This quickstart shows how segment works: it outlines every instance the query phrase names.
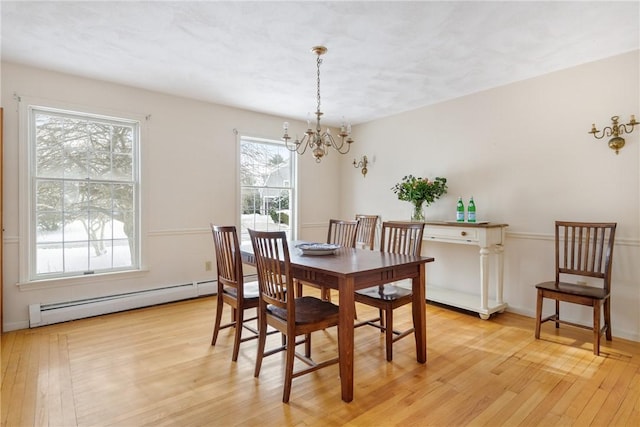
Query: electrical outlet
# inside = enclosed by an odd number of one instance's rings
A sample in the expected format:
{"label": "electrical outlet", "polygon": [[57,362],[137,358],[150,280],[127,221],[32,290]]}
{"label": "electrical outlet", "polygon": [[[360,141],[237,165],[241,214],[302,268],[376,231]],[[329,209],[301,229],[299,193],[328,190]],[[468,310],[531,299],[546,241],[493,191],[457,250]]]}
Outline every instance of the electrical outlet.
{"label": "electrical outlet", "polygon": [[211,271],[212,269],[212,261],[206,261],[205,264],[205,271]]}

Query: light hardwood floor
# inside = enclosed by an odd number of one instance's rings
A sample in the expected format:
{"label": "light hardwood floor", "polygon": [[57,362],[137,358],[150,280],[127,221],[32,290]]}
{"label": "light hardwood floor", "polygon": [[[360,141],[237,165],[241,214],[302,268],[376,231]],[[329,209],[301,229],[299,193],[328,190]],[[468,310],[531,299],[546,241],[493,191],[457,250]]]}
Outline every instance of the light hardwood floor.
{"label": "light hardwood floor", "polygon": [[[613,343],[603,342],[601,358],[592,355],[591,332],[563,326],[559,335],[550,324],[543,325],[542,340],[534,340],[534,320],[505,312],[485,322],[478,317],[431,305],[427,305],[427,331],[428,362],[423,365],[415,362],[415,346],[411,336],[394,344],[394,362],[385,362],[383,334],[369,327],[356,329],[355,378],[355,399],[348,404],[341,401],[337,364],[294,380],[290,404],[282,404],[282,355],[266,357],[259,380],[253,377],[256,341],[243,343],[237,364],[231,361],[232,330],[223,330],[215,347],[210,346],[216,297],[204,298],[33,329],[2,334],[2,383],[1,420],[3,426],[229,426],[233,425],[356,426],[559,425],[640,426],[640,343],[614,338]],[[337,350],[335,328],[314,335],[314,358],[331,357]],[[410,323],[410,307],[399,308],[395,321],[401,329]],[[358,306],[359,317],[372,313],[366,307]]]}

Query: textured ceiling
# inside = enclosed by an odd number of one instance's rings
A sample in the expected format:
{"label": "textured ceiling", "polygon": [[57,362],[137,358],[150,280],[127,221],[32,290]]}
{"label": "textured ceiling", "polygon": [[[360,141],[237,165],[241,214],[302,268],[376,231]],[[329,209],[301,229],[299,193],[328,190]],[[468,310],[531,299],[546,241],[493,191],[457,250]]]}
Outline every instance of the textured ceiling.
{"label": "textured ceiling", "polygon": [[327,123],[338,123],[343,116],[353,123],[360,123],[640,48],[640,5],[638,1],[552,2],[419,1],[289,2],[202,1],[122,2],[1,1],[2,60],[4,60],[303,120],[316,108],[316,61],[309,48],[319,44],[329,47],[321,68],[321,88],[323,117]]}

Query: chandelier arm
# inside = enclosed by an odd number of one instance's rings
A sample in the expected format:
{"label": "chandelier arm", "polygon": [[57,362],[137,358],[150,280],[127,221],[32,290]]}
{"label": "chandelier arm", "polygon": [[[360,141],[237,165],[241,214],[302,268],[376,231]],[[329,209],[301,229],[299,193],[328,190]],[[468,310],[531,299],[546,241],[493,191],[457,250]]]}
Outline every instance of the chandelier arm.
{"label": "chandelier arm", "polygon": [[336,151],[337,151],[341,154],[347,154],[350,150],[351,145],[347,140],[346,145],[346,150],[343,151],[343,147],[345,146],[345,141],[343,138],[342,141],[339,147],[337,146],[335,146]]}
{"label": "chandelier arm", "polygon": [[[303,154],[305,153],[307,149],[310,145],[310,140],[308,134],[304,134],[306,135],[300,140],[300,145],[299,143],[297,152],[302,155]],[[299,147],[302,147],[302,151],[299,150]]]}
{"label": "chandelier arm", "polygon": [[[325,131],[322,135],[323,141],[329,140],[329,144],[324,143],[332,147],[341,154],[346,154],[349,152],[351,144],[348,139],[346,141],[344,137],[340,137],[340,143],[338,144],[331,134]],[[344,148],[346,145],[346,151]]]}
{"label": "chandelier arm", "polygon": [[294,151],[301,155],[305,153],[308,147],[308,135],[304,134],[306,135],[300,140],[296,142],[291,143],[286,140],[285,141],[285,145],[288,150],[294,152]]}

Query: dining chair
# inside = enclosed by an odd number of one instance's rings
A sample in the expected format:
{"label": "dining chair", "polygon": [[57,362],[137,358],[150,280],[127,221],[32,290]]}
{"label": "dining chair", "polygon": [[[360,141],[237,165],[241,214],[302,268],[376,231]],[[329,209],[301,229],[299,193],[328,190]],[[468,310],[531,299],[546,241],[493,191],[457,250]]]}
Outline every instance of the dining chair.
{"label": "dining chair", "polygon": [[[240,343],[257,338],[259,331],[246,323],[257,319],[257,315],[253,317],[244,319],[244,310],[256,308],[256,313],[259,303],[259,290],[257,281],[245,282],[239,248],[239,243],[235,226],[218,226],[211,224],[215,251],[217,271],[217,305],[215,321],[211,345],[215,346],[220,329],[235,327],[235,333],[232,360],[237,361]],[[231,307],[231,322],[221,325],[224,303]],[[251,335],[243,338],[242,333],[243,328],[250,331]]]}
{"label": "dining chair", "polygon": [[[611,320],[611,284],[612,260],[616,223],[555,221],[555,280],[537,284],[536,324],[535,338],[540,339],[541,324],[548,321],[554,322],[557,329],[560,323],[593,330],[593,354],[600,355],[600,340],[603,333],[608,341],[612,341]],[[576,304],[593,307],[593,320],[591,325],[560,320],[560,302]],[[555,300],[555,313],[544,318],[542,316],[544,298]],[[601,328],[602,308],[603,308],[604,324]],[[574,278],[570,282],[568,278]]]}
{"label": "dining chair", "polygon": [[[255,367],[254,376],[259,377],[263,357],[285,350],[285,376],[282,402],[287,403],[291,394],[292,379],[339,362],[339,356],[318,363],[311,358],[311,333],[338,325],[339,319],[338,306],[313,296],[295,297],[289,250],[285,232],[278,231],[272,232],[250,230],[249,231],[253,248],[258,276],[260,294],[259,301],[259,331],[265,331],[268,325],[283,333],[283,345],[265,352],[266,334],[260,333],[258,343],[258,351]],[[309,367],[294,372],[294,358],[299,359]],[[305,343],[304,355],[296,352],[296,346]],[[304,339],[296,342],[296,337],[304,334]]]}
{"label": "dining chair", "polygon": [[[346,220],[330,219],[329,224],[326,242],[339,245],[343,247],[355,247],[357,234],[359,229],[359,221],[357,220],[352,221]],[[331,297],[330,288],[323,287],[308,283],[303,284],[315,287],[319,287],[321,291],[321,299],[327,301],[331,301]],[[303,283],[297,280],[296,279],[297,294],[302,296],[302,289]]]}
{"label": "dining chair", "polygon": [[359,223],[355,247],[373,250],[375,245],[375,232],[379,217],[378,215],[355,214],[355,218]]}
{"label": "dining chair", "polygon": [[[409,282],[409,280],[389,283],[356,291],[354,297],[355,301],[370,306],[378,308],[379,314],[377,318],[357,323],[354,327],[367,325],[375,327],[385,334],[386,354],[386,360],[391,361],[393,357],[393,343],[398,340],[414,333],[414,327],[401,332],[393,329],[393,310],[401,306],[411,303],[413,296],[412,290],[398,285]],[[383,222],[381,236],[380,251],[397,254],[412,255],[420,255],[425,222]]]}

